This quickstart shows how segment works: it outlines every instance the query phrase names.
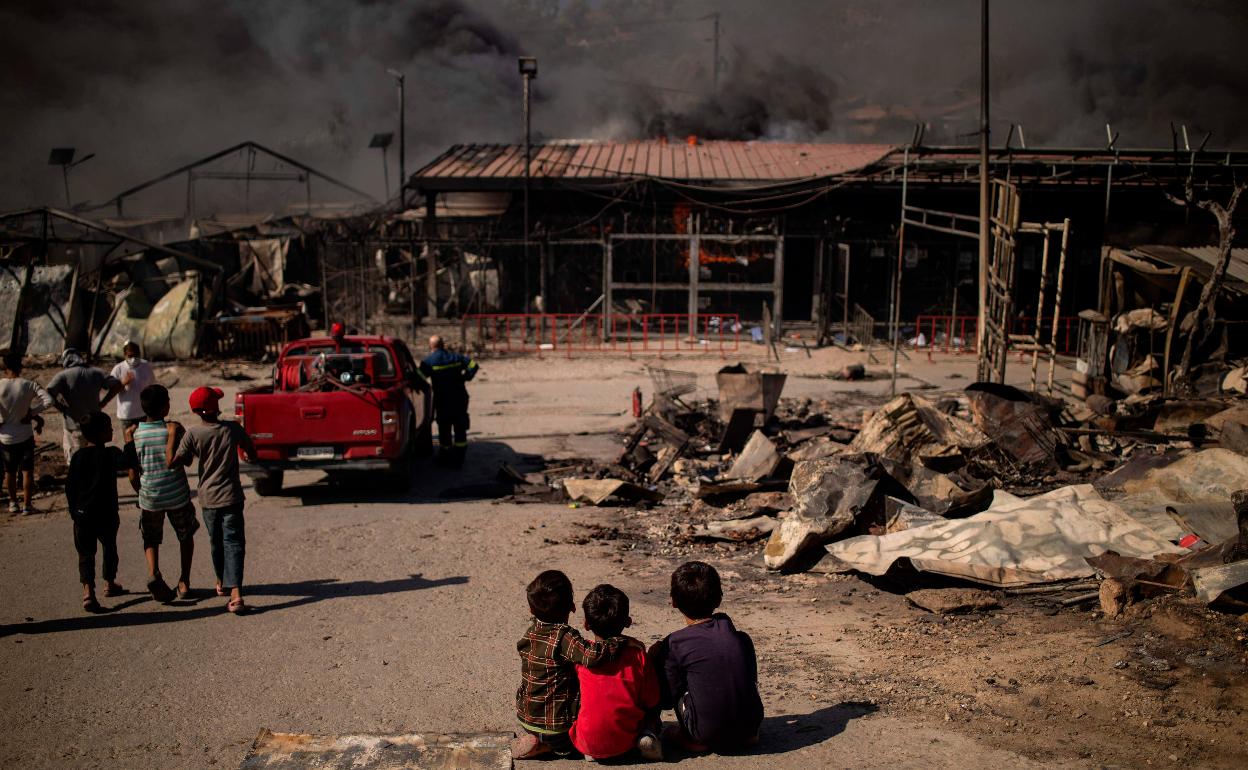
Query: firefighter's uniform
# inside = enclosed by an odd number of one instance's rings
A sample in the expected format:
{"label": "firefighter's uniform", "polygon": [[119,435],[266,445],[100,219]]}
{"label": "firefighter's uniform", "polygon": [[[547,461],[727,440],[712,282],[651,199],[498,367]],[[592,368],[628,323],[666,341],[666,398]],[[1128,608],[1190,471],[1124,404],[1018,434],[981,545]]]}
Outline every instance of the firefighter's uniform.
{"label": "firefighter's uniform", "polygon": [[463,355],[440,348],[430,353],[420,364],[420,370],[433,386],[433,404],[439,432],[440,458],[455,463],[462,463],[466,451],[469,422],[468,408],[469,398],[465,383],[476,375],[479,367],[475,361]]}

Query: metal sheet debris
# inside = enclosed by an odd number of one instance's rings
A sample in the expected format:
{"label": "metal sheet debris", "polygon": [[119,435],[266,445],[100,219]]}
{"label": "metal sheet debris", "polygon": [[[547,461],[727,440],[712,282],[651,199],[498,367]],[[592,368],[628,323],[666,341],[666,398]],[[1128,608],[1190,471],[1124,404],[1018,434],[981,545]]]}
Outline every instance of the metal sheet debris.
{"label": "metal sheet debris", "polygon": [[1089,485],[1075,485],[1025,500],[999,491],[991,509],[968,518],[929,525],[887,535],[855,537],[825,546],[831,557],[819,566],[833,572],[854,570],[882,576],[898,559],[907,559],[918,570],[959,577],[991,585],[1014,586],[1088,577],[1094,573],[1086,558],[1112,550],[1127,556],[1149,557],[1164,553],[1185,552],[1134,520],[1113,503],[1105,500]]}
{"label": "metal sheet debris", "polygon": [[629,500],[646,500],[654,502],[661,501],[663,497],[662,493],[619,479],[569,479],[562,481],[571,501],[600,505],[612,496]]}

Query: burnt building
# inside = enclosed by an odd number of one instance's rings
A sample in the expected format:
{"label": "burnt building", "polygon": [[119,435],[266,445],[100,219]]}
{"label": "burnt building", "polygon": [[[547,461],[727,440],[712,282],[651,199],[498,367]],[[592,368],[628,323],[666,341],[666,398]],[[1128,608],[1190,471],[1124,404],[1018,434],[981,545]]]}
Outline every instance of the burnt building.
{"label": "burnt building", "polygon": [[[841,321],[856,313],[879,322],[889,317],[898,292],[903,326],[923,315],[974,315],[977,305],[978,154],[971,148],[852,144],[700,141],[692,137],[685,141],[562,141],[533,145],[526,175],[524,145],[456,144],[413,174],[406,184],[408,210],[385,224],[386,244],[406,244],[406,258],[426,283],[413,294],[412,310],[425,317],[494,312],[582,313],[594,307],[616,312],[732,313],[756,321],[767,311],[787,325]],[[1066,227],[1062,264],[1045,252],[1044,239],[1018,237],[1009,271],[1014,287],[1011,313],[1038,313],[1037,300],[1052,303],[1061,273],[1060,313],[1065,317],[1098,303],[1098,276],[1102,247],[1149,243],[1204,244],[1216,242],[1216,229],[1200,213],[1174,205],[1166,196],[1191,180],[1203,195],[1221,195],[1248,163],[1248,153],[1204,150],[1034,149],[1004,147],[990,152],[991,175],[1011,187],[1019,222]],[[437,276],[463,261],[496,271],[491,291],[483,293],[466,280],[453,292]]]}

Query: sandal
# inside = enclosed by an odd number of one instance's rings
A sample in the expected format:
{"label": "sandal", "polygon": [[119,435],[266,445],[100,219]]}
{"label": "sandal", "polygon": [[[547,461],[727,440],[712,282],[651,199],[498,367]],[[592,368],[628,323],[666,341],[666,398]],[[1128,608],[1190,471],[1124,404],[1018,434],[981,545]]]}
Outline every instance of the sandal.
{"label": "sandal", "polygon": [[110,598],[126,595],[129,592],[121,585],[116,583],[106,586],[106,587],[103,593],[104,596]]}
{"label": "sandal", "polygon": [[218,597],[224,597],[230,594],[223,588],[222,583],[217,583],[215,587],[215,592]]}
{"label": "sandal", "polygon": [[246,612],[248,608],[245,604],[243,598],[235,599],[228,602],[227,607],[228,612],[235,614],[242,614]]}
{"label": "sandal", "polygon": [[101,606],[98,602],[97,598],[93,595],[83,598],[83,611],[90,613],[97,613],[102,610]]}

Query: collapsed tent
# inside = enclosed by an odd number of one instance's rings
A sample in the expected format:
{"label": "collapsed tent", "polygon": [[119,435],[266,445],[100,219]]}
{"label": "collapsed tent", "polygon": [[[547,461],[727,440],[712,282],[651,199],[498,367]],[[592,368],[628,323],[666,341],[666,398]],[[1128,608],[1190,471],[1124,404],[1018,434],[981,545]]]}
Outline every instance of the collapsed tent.
{"label": "collapsed tent", "polygon": [[819,565],[820,571],[841,572],[853,570],[881,576],[896,562],[905,558],[917,570],[963,578],[995,586],[1013,586],[1089,577],[1095,572],[1085,559],[1111,550],[1123,556],[1147,558],[1164,553],[1186,553],[1128,515],[1119,506],[1102,498],[1091,485],[1074,485],[1026,500],[998,491],[989,510],[965,519],[940,522],[881,536],[860,536],[827,545],[828,556]]}

